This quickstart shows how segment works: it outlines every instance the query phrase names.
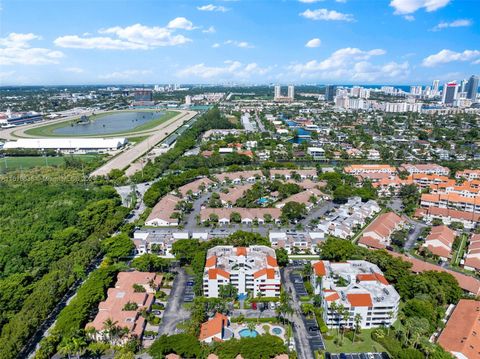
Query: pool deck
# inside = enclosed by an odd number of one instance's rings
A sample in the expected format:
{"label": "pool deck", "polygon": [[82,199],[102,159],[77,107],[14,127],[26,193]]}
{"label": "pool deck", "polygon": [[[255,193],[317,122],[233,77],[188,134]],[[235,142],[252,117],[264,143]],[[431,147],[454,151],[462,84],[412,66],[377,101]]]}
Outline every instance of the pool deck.
{"label": "pool deck", "polygon": [[[286,343],[285,328],[279,324],[261,323],[257,323],[254,330],[260,335],[267,334],[274,335],[280,337]],[[233,333],[234,338],[239,339],[241,338],[240,331],[247,329],[248,331],[248,327],[246,323],[233,323],[230,325],[230,329]],[[273,331],[274,328],[278,328],[281,329],[281,333],[276,335]],[[266,331],[266,327],[269,329]]]}

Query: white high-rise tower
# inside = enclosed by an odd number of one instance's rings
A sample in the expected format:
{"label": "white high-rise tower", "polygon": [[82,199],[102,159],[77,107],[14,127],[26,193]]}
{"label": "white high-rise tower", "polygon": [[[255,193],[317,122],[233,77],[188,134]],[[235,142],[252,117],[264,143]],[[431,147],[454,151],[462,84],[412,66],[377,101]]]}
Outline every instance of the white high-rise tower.
{"label": "white high-rise tower", "polygon": [[279,85],[275,85],[274,90],[274,98],[280,98],[281,96],[281,86]]}
{"label": "white high-rise tower", "polygon": [[294,85],[289,85],[288,88],[287,97],[293,100],[294,98]]}

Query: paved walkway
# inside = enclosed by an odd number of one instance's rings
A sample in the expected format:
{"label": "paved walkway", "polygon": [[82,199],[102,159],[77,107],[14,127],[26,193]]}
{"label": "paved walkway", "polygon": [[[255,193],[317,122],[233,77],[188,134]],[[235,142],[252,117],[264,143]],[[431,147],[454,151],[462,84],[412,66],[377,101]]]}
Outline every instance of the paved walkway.
{"label": "paved walkway", "polygon": [[102,176],[107,175],[111,170],[116,169],[123,170],[131,163],[149,151],[153,147],[164,139],[170,134],[180,127],[184,122],[189,120],[195,116],[198,113],[194,111],[180,111],[181,113],[168,121],[155,128],[155,133],[150,137],[118,155],[102,166],[91,173],[89,177]]}

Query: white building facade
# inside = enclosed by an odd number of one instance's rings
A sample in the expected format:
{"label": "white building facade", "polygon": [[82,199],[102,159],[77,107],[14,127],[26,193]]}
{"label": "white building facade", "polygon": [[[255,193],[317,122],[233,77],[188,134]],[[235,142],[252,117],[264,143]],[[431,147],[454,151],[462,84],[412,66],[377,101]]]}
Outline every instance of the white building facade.
{"label": "white building facade", "polygon": [[275,252],[272,248],[265,246],[235,247],[231,246],[217,246],[208,250],[207,255],[203,278],[203,291],[205,296],[211,298],[216,298],[220,296],[221,286],[230,284],[237,288],[239,295],[250,293],[255,297],[279,297],[281,285],[280,273],[276,258]]}
{"label": "white building facade", "polygon": [[[315,292],[322,295],[322,306],[324,310],[324,319],[327,327],[345,327],[354,328],[357,318],[362,329],[374,328],[393,324],[397,318],[400,296],[393,286],[389,284],[378,267],[371,263],[361,260],[352,260],[341,263],[334,263],[327,261],[319,261],[313,263],[314,274],[312,278]],[[343,312],[348,313],[348,320],[343,316]]]}

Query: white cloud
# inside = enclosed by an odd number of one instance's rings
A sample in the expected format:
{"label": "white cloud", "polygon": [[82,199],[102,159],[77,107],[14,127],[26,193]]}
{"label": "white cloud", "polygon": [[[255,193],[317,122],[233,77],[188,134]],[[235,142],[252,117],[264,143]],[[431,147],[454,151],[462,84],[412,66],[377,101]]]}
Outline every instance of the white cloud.
{"label": "white cloud", "polygon": [[83,73],[86,71],[82,68],[78,67],[69,67],[62,69],[67,72],[79,74]]}
{"label": "white cloud", "polygon": [[136,24],[125,27],[117,26],[97,31],[102,35],[115,35],[113,36],[91,36],[66,35],[57,38],[53,41],[57,46],[67,48],[92,49],[117,50],[144,50],[166,46],[175,46],[185,44],[192,40],[181,34],[176,34],[175,31],[179,29],[184,30],[190,30],[194,29],[192,22],[185,18],[181,17],[177,17],[169,22],[167,27],[151,26],[147,26],[140,24]]}
{"label": "white cloud", "polygon": [[472,61],[472,63],[477,64],[480,60],[480,50],[465,50],[462,52],[456,52],[448,49],[444,49],[435,54],[433,54],[423,59],[422,65],[426,67],[433,67],[442,64],[459,61],[462,62]]}
{"label": "white cloud", "polygon": [[313,38],[307,42],[305,46],[309,48],[315,48],[320,46],[321,44],[321,40],[318,38]]}
{"label": "white cloud", "polygon": [[255,47],[251,44],[245,41],[229,40],[228,40],[223,43],[226,45],[230,45],[235,46],[241,48],[253,48]]}
{"label": "white cloud", "polygon": [[416,18],[412,15],[406,15],[405,14],[404,19],[410,22],[414,21],[415,19]]}
{"label": "white cloud", "polygon": [[215,80],[238,79],[247,79],[253,76],[261,76],[267,74],[271,69],[270,67],[264,68],[255,63],[250,63],[245,65],[238,61],[225,61],[223,66],[208,66],[203,63],[192,65],[177,72],[177,76],[183,78],[198,78],[206,80]]}
{"label": "white cloud", "polygon": [[345,21],[349,22],[354,21],[353,15],[349,14],[341,13],[334,10],[322,9],[312,10],[308,9],[299,15],[308,19],[315,20],[338,21]]}
{"label": "white cloud", "polygon": [[218,43],[214,43],[212,46],[212,48],[219,48],[221,45]]}
{"label": "white cloud", "polygon": [[413,13],[422,8],[423,8],[428,12],[432,12],[444,7],[449,4],[450,0],[392,0],[389,5],[395,9],[395,14],[400,15],[409,14]]}
{"label": "white cloud", "polygon": [[99,78],[103,80],[129,80],[136,79],[140,76],[144,75],[148,75],[152,73],[152,71],[148,70],[125,70],[121,71],[118,71],[102,75],[99,75]]}
{"label": "white cloud", "polygon": [[225,12],[229,11],[229,9],[223,6],[219,6],[211,4],[207,4],[209,5],[198,6],[197,9],[201,11],[218,12]]}
{"label": "white cloud", "polygon": [[196,27],[194,27],[192,22],[184,17],[177,17],[169,22],[167,26],[168,28],[173,29],[193,30]]}
{"label": "white cloud", "polygon": [[204,33],[215,33],[216,31],[215,27],[214,26],[210,26],[210,27],[201,31]]}
{"label": "white cloud", "polygon": [[54,40],[54,44],[60,47],[65,48],[88,49],[116,50],[130,50],[141,49],[145,50],[149,47],[144,45],[121,40],[108,37],[89,37],[87,38],[76,35],[68,35],[62,36]]}
{"label": "white cloud", "polygon": [[408,62],[401,63],[391,62],[383,64],[375,64],[367,60],[387,53],[382,49],[375,49],[366,51],[356,48],[344,48],[336,51],[327,58],[321,61],[313,60],[303,63],[292,64],[287,67],[293,78],[301,78],[333,80],[341,80],[350,79],[356,81],[362,81],[369,82],[386,79],[397,79],[404,78],[410,73],[410,67]]}
{"label": "white cloud", "polygon": [[12,65],[16,64],[29,65],[34,65],[55,64],[59,63],[59,59],[65,55],[62,52],[45,48],[36,48],[31,46],[30,42],[32,41],[41,39],[40,36],[30,33],[23,34],[17,33],[11,33],[4,38],[0,38],[0,65]]}
{"label": "white cloud", "polygon": [[453,28],[458,27],[467,27],[472,25],[472,21],[468,19],[460,19],[450,22],[441,22],[435,26],[432,30],[433,31],[439,31],[443,29],[453,27]]}
{"label": "white cloud", "polygon": [[308,4],[319,2],[326,1],[324,0],[299,0],[299,2],[304,3],[310,3]]}

